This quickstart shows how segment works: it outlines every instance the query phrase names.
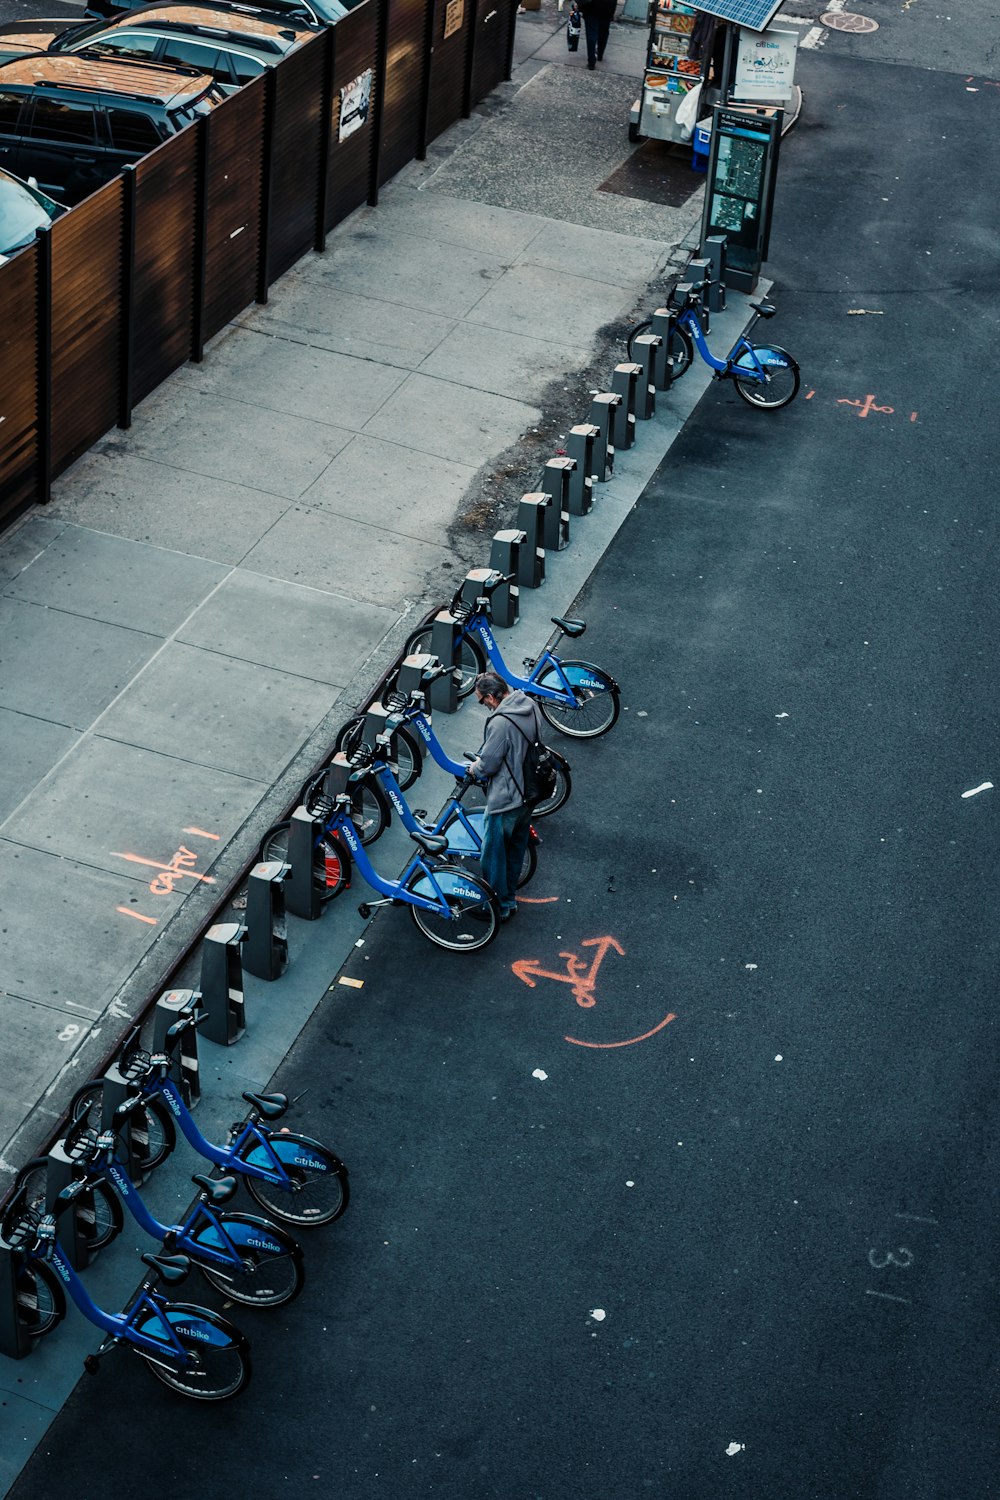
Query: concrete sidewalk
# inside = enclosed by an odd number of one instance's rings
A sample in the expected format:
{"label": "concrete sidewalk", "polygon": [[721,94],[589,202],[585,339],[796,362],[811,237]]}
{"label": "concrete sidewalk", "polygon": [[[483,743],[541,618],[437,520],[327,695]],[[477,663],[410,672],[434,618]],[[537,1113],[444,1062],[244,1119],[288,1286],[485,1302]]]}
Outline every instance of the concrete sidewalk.
{"label": "concrete sidewalk", "polygon": [[[52,505],[34,510],[0,540],[0,834],[3,929],[0,986],[6,1061],[0,1116],[0,1184],[49,1137],[77,1081],[91,1075],[161,983],[343,721],[366,697],[420,615],[449,596],[468,567],[486,562],[490,538],[571,423],[586,418],[590,390],[607,384],[630,318],[652,308],[665,264],[698,221],[701,179],[679,209],[600,190],[632,150],[625,129],[644,54],[645,28],[616,26],[603,69],[588,74],[583,54],[568,54],[554,0],[542,9],[519,17],[515,77],[385,188],[379,207],[357,211],[331,238],[326,255],[308,257],[212,344],[202,365],[184,367],[138,409],[131,431],[109,435],[57,484]],[[684,412],[674,408],[645,427],[633,468],[624,463],[592,517],[578,524],[535,613],[541,640],[546,617],[565,606],[663,453]]]}

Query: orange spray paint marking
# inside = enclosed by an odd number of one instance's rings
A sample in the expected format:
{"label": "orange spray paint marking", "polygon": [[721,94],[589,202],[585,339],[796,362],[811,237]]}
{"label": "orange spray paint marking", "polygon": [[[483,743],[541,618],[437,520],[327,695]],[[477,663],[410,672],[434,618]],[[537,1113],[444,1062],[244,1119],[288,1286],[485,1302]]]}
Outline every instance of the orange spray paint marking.
{"label": "orange spray paint marking", "polygon": [[918,414],[915,410],[910,415],[910,421],[914,422],[917,420]]}
{"label": "orange spray paint marking", "polygon": [[810,389],[806,395],[804,399],[808,400],[813,398],[815,394],[815,389]]}
{"label": "orange spray paint marking", "polygon": [[567,1042],[584,1047],[603,1050],[633,1045],[651,1037],[663,1029],[676,1018],[675,1013],[669,1013],[660,1023],[649,1031],[639,1036],[624,1040],[611,1042],[590,1042],[575,1038],[568,1035],[563,1039]]}
{"label": "orange spray paint marking", "polygon": [[158,925],[157,919],[150,917],[124,906],[119,906],[115,909],[120,913],[127,915],[142,922],[152,925]]}
{"label": "orange spray paint marking", "polygon": [[214,878],[199,873],[189,867],[197,861],[197,854],[181,846],[168,864],[129,853],[112,851],[112,857],[120,857],[127,861],[148,866],[164,872],[153,879],[149,884],[149,891],[154,894],[171,894],[177,881],[186,876],[207,883],[215,883]]}
{"label": "orange spray paint marking", "polygon": [[534,898],[518,896],[516,899],[518,904],[546,904],[556,902],[560,899],[557,895],[543,898]]}
{"label": "orange spray paint marking", "polygon": [[213,841],[220,841],[220,836],[195,827],[185,827],[182,831],[192,835],[206,838]]}
{"label": "orange spray paint marking", "polygon": [[579,1006],[590,1009],[596,1002],[595,988],[597,973],[605,954],[612,948],[624,957],[625,951],[613,937],[602,937],[583,941],[580,946],[597,950],[589,966],[574,952],[560,952],[559,957],[566,960],[566,973],[544,970],[539,959],[526,959],[517,961],[511,966],[515,976],[530,987],[536,987],[538,979],[545,978],[570,984],[574,998]]}
{"label": "orange spray paint marking", "polygon": [[836,404],[844,404],[859,408],[857,415],[863,419],[867,417],[871,411],[887,414],[893,414],[894,410],[891,406],[881,406],[877,405],[873,394],[867,394],[863,401],[846,398],[839,398]]}

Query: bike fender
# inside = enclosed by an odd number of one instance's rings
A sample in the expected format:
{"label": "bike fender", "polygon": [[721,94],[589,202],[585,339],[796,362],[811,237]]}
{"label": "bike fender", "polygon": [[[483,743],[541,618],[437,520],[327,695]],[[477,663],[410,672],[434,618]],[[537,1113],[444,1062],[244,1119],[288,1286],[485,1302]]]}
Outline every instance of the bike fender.
{"label": "bike fender", "polygon": [[[332,1172],[341,1169],[341,1165],[332,1156],[328,1158],[325,1149],[308,1140],[283,1139],[279,1133],[268,1138],[270,1149],[284,1166],[302,1166],[318,1172]],[[268,1152],[260,1145],[243,1157],[245,1161],[258,1167],[273,1168]]]}
{"label": "bike fender", "polygon": [[[790,357],[783,351],[765,346],[755,346],[753,352],[761,366],[789,368],[791,364]],[[753,358],[746,350],[735,362],[736,367],[753,371],[755,367]]]}
{"label": "bike fender", "polygon": [[[223,1329],[204,1320],[201,1308],[192,1305],[172,1304],[161,1307],[163,1316],[179,1334],[184,1334],[197,1342],[222,1348],[231,1347],[239,1341]],[[159,1340],[167,1347],[167,1340],[163,1338],[163,1330],[161,1320],[151,1314],[135,1325],[138,1331],[150,1338]]]}
{"label": "bike fender", "polygon": [[[222,1219],[223,1232],[237,1249],[245,1248],[257,1250],[267,1254],[278,1255],[285,1253],[287,1246],[277,1238],[272,1227],[263,1221],[247,1222],[240,1220]],[[222,1233],[216,1225],[205,1223],[190,1237],[192,1241],[216,1251],[222,1251],[227,1248]]]}
{"label": "bike fender", "polygon": [[[605,669],[588,662],[576,660],[569,662],[561,662],[561,669],[568,682],[573,686],[605,689],[606,685],[611,691],[620,692],[620,685]],[[542,686],[556,688],[560,686],[558,674],[551,668],[539,680]],[[597,679],[590,675],[597,673]]]}

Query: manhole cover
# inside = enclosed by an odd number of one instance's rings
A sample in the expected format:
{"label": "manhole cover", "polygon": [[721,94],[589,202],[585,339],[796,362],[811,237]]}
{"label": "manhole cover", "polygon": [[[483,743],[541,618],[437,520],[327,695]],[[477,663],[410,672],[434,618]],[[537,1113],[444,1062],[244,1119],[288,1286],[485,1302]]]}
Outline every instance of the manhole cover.
{"label": "manhole cover", "polygon": [[854,33],[870,33],[879,29],[878,23],[872,19],[861,15],[845,12],[829,12],[820,16],[820,24],[831,29]]}

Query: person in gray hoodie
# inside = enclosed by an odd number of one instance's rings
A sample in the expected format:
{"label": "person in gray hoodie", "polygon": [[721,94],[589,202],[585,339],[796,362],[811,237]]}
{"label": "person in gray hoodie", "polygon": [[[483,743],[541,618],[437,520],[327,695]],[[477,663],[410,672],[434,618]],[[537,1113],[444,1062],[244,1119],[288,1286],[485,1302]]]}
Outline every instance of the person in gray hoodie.
{"label": "person in gray hoodie", "polygon": [[470,774],[487,782],[487,794],[484,836],[480,859],[483,876],[496,893],[501,907],[501,921],[507,921],[516,914],[516,885],[525,856],[530,831],[531,807],[524,804],[524,761],[529,745],[540,737],[542,729],[540,712],[533,700],[520,690],[509,691],[506,683],[494,672],[485,672],[475,679],[477,700],[491,711],[479,756],[470,766]]}

